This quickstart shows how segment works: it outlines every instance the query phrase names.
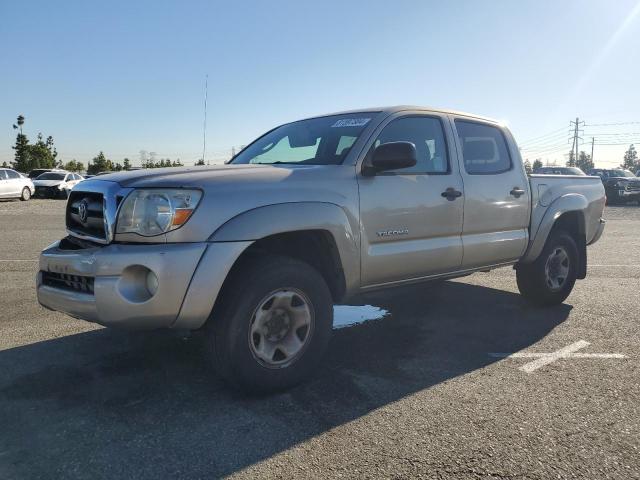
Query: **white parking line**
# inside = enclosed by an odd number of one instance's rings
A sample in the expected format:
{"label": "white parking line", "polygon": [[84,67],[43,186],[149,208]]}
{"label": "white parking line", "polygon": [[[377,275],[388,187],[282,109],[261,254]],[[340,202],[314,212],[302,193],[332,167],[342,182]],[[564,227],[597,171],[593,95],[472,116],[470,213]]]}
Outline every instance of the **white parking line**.
{"label": "white parking line", "polygon": [[588,267],[612,267],[619,268],[623,267],[630,268],[640,268],[640,264],[588,264]]}
{"label": "white parking line", "polygon": [[602,359],[623,359],[627,356],[617,353],[576,353],[577,351],[590,345],[587,341],[581,340],[562,348],[554,352],[546,353],[521,352],[511,353],[489,353],[489,356],[496,358],[534,358],[536,359],[518,368],[526,373],[530,373],[544,366],[554,362],[560,359],[569,359],[574,358],[583,359],[587,358]]}

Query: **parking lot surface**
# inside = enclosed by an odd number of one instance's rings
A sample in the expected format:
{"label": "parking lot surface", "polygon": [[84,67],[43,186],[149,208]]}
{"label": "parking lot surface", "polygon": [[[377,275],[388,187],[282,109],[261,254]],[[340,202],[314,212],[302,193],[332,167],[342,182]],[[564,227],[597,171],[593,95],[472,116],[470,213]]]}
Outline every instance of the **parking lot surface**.
{"label": "parking lot surface", "polygon": [[0,201],[0,478],[212,478],[222,476],[245,478],[335,477],[372,478],[486,478],[509,479],[589,478],[640,478],[640,206],[607,208],[607,226],[602,240],[589,249],[589,272],[562,306],[544,309],[531,308],[518,296],[513,269],[505,268],[460,279],[393,290],[362,301],[389,311],[383,319],[336,330],[323,366],[312,380],[284,394],[251,399],[229,389],[206,364],[200,335],[185,339],[171,332],[132,333],[107,329],[39,308],[35,297],[34,282],[39,250],[63,236],[63,200]]}

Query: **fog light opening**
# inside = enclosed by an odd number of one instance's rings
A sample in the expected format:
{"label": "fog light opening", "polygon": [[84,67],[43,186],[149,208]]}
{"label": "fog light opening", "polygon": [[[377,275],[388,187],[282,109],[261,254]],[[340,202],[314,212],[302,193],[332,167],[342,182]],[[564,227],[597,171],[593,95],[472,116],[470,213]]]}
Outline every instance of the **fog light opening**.
{"label": "fog light opening", "polygon": [[128,301],[134,303],[140,303],[145,302],[152,298],[157,292],[159,282],[157,276],[147,267],[140,265],[131,265],[124,269],[118,283],[118,289],[120,294]]}
{"label": "fog light opening", "polygon": [[154,296],[156,293],[158,289],[159,284],[158,279],[156,275],[153,271],[149,270],[146,276],[146,287],[150,295],[150,296]]}

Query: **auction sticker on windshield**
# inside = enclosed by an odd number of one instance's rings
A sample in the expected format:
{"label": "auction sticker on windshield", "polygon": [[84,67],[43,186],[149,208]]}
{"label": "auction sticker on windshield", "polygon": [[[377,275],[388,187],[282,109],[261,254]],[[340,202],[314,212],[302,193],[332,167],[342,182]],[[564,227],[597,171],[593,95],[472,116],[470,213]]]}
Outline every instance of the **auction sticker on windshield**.
{"label": "auction sticker on windshield", "polygon": [[349,119],[345,119],[337,120],[332,126],[332,128],[341,127],[360,127],[366,125],[370,120],[370,118],[353,118]]}

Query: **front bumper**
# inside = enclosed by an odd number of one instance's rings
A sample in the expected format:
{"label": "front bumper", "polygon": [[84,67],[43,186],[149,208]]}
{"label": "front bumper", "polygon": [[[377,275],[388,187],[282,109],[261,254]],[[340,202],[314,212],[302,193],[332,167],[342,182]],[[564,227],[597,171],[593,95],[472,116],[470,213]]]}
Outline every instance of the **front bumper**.
{"label": "front bumper", "polygon": [[[145,245],[118,244],[74,250],[60,248],[60,242],[56,242],[41,253],[39,263],[40,270],[37,277],[37,295],[39,303],[47,308],[66,313],[74,317],[109,326],[140,329],[165,327],[195,329],[200,327],[206,321],[226,276],[235,261],[250,242],[192,243]],[[157,290],[152,296],[146,287],[145,275],[150,270],[157,278]]]}
{"label": "front bumper", "polygon": [[588,245],[591,245],[597,242],[601,237],[604,231],[605,226],[606,222],[603,218],[599,219],[597,228],[595,233],[591,240],[588,243]]}
{"label": "front bumper", "polygon": [[58,188],[58,186],[44,187],[46,186],[35,186],[34,197],[47,198],[58,198],[63,196],[63,191]]}
{"label": "front bumper", "polygon": [[629,199],[636,199],[640,198],[640,191],[636,190],[617,189],[617,193],[620,198]]}

